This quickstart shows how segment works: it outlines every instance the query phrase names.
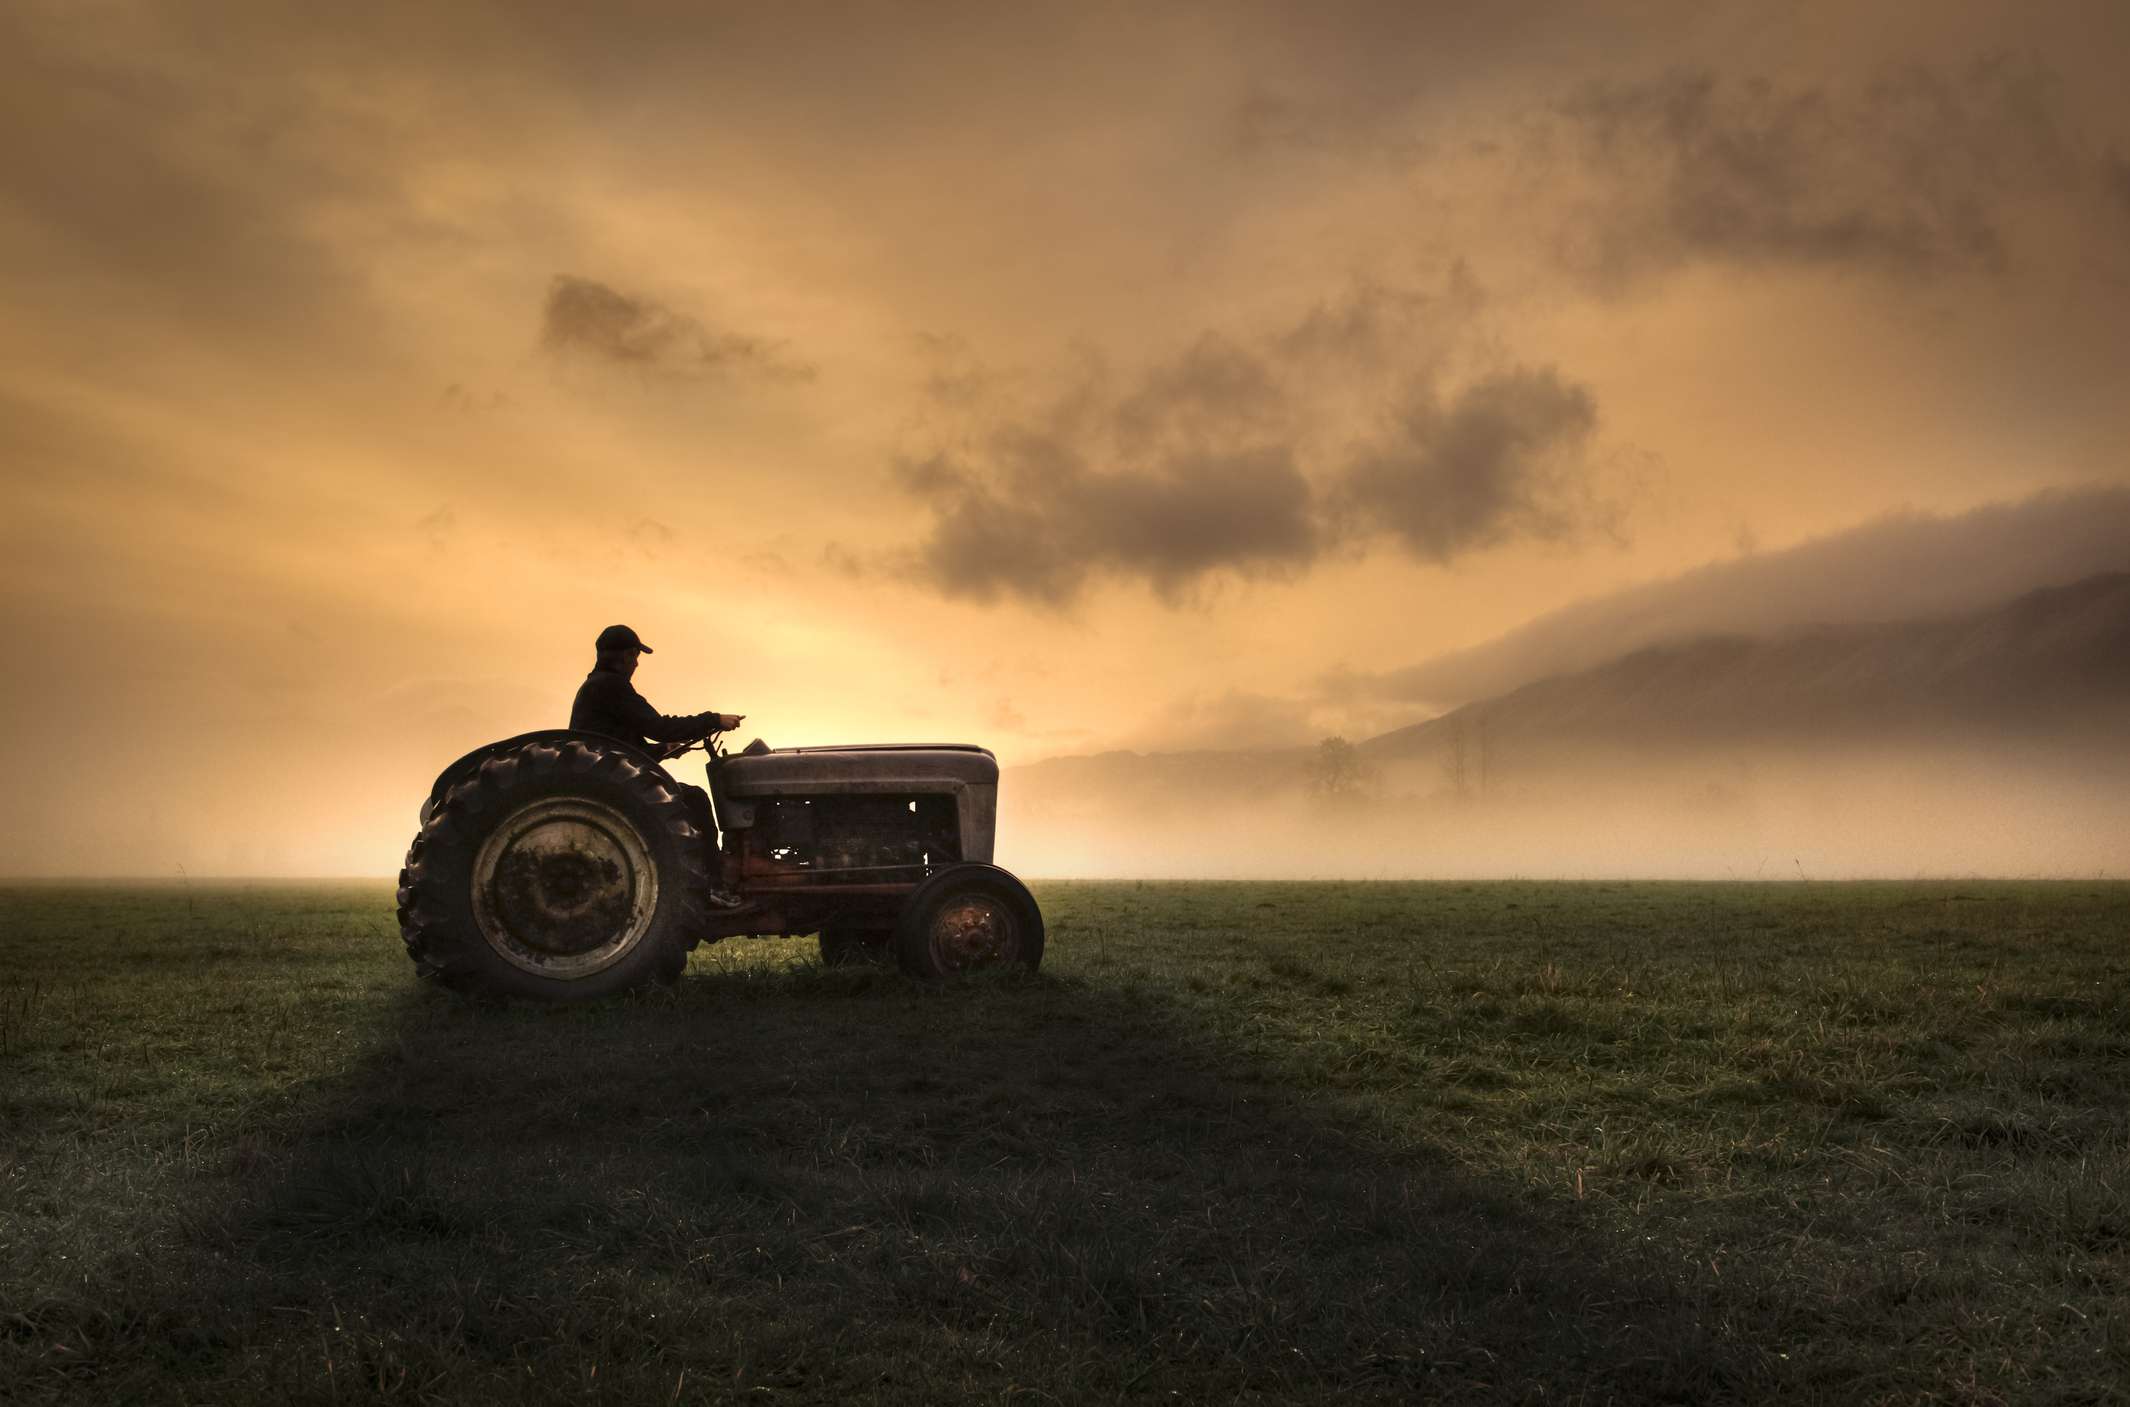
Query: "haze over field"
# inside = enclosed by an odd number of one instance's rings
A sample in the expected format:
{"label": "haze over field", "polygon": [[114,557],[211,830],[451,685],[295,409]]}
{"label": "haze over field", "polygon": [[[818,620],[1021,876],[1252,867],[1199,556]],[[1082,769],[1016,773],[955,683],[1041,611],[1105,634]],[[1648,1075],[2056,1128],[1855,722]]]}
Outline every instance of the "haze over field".
{"label": "haze over field", "polygon": [[[2121,872],[2130,820],[2130,573],[2107,573],[1960,615],[1898,622],[1803,626],[1763,636],[1705,635],[1652,645],[1583,672],[1554,675],[1351,746],[1341,739],[1305,749],[1109,755],[1051,761],[1008,774],[1006,830],[1042,853],[1072,854],[1077,871],[1108,874],[1573,875],[1789,878],[1997,872],[2087,876]],[[1795,559],[1823,563],[1830,554],[1814,549]]]}
{"label": "haze over field", "polygon": [[[772,743],[973,739],[1008,764],[1001,857],[1028,873],[2121,873],[2130,855],[2122,580],[2130,559],[2130,8],[2091,3],[979,6],[84,6],[31,0],[0,15],[0,484],[0,618],[16,656],[0,684],[0,873],[389,874],[433,774],[476,743],[562,722],[600,626],[625,620],[657,648],[636,682],[664,710],[739,710]],[[1308,788],[1323,738],[1360,744],[1351,785]]]}

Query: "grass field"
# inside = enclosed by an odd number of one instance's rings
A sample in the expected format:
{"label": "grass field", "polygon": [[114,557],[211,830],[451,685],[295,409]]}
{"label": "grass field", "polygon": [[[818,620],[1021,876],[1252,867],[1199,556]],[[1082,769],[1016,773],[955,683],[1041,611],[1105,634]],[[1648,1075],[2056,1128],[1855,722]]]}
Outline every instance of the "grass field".
{"label": "grass field", "polygon": [[419,986],[399,949],[386,886],[10,888],[0,907],[0,1401],[122,1401],[1283,1400],[2104,1402],[2130,1398],[2130,885],[1862,885],[1040,885],[1052,939],[1044,972],[924,991],[891,972],[819,968],[807,939],[705,948],[678,987],[584,1009],[477,1009]]}

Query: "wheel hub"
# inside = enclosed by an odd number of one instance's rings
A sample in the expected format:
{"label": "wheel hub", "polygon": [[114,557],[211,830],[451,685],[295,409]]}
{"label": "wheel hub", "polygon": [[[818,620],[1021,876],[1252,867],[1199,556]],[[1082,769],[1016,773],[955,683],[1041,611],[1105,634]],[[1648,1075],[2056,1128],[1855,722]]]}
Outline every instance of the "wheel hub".
{"label": "wheel hub", "polygon": [[1014,919],[1000,903],[984,895],[965,895],[942,905],[931,922],[930,945],[941,967],[952,972],[999,962],[1009,956],[1015,937]]}
{"label": "wheel hub", "polygon": [[657,903],[657,870],[642,835],[624,815],[603,803],[583,798],[552,798],[532,803],[507,818],[483,845],[476,860],[473,882],[475,913],[485,939],[506,959],[528,970],[552,976],[579,977],[608,966],[634,947],[648,928]]}

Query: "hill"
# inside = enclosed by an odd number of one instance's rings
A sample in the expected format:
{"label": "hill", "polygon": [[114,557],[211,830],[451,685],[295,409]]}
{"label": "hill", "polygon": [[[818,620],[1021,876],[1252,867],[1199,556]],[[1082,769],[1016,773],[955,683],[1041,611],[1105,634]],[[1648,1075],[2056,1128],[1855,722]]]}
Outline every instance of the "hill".
{"label": "hill", "polygon": [[2130,489],[2095,486],[2077,490],[2046,492],[2020,502],[1989,504],[1959,515],[1899,514],[1777,550],[1753,553],[1569,603],[1483,643],[1375,672],[1356,670],[1353,681],[1379,698],[1409,701],[1417,713],[1432,713],[1502,695],[1545,677],[1590,670],[1644,649],[1725,634],[1769,638],[1822,622],[1897,623],[1983,612],[2036,589],[2130,569]]}
{"label": "hill", "polygon": [[[1441,756],[1462,735],[1465,747],[1503,754],[1547,753],[1598,744],[1644,750],[1777,743],[1797,747],[2076,737],[2119,727],[2130,704],[2130,573],[2109,573],[2025,594],[1983,611],[1937,619],[1811,627],[1762,638],[1729,634],[1656,645],[1579,673],[1554,676],[1359,743],[1362,756],[1379,765]],[[1115,804],[1152,804],[1177,793],[1210,800],[1303,786],[1313,747],[1248,751],[1113,752],[1055,758],[1010,769],[1009,786],[1056,795],[1096,791]]]}
{"label": "hill", "polygon": [[1779,744],[1794,747],[2083,738],[2095,729],[2118,730],[2130,702],[2130,573],[2112,573],[2030,592],[1990,609],[1943,619],[1814,627],[1765,638],[1726,635],[1655,646],[1576,674],[1552,677],[1364,742],[1363,754],[1379,762],[1438,752],[1463,733],[1470,747],[1483,728],[1490,748],[1552,751],[1593,744],[1661,751],[1697,746]]}
{"label": "hill", "polygon": [[2130,573],[2112,573],[2040,590],[1963,615],[1691,638],[1640,649],[1588,670],[1560,674],[1359,743],[1358,784],[1331,798],[1310,791],[1314,745],[1245,752],[1104,753],[1010,768],[1001,791],[1001,846],[1009,859],[1042,873],[1193,877],[1287,875],[1411,877],[1527,874],[1706,877],[1760,873],[1772,859],[1784,872],[1820,875],[2117,873],[2130,805]]}

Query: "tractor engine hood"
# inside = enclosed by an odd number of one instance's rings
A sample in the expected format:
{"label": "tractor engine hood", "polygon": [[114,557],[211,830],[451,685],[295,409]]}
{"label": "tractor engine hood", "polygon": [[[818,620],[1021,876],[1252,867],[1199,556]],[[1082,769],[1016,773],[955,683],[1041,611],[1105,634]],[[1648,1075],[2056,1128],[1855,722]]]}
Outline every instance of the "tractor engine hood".
{"label": "tractor engine hood", "polygon": [[998,769],[993,753],[971,744],[861,745],[757,750],[758,744],[743,752],[726,756],[710,771],[720,825],[739,830],[754,825],[755,802],[762,799],[864,794],[952,796],[956,804],[963,860],[989,863],[993,857]]}

